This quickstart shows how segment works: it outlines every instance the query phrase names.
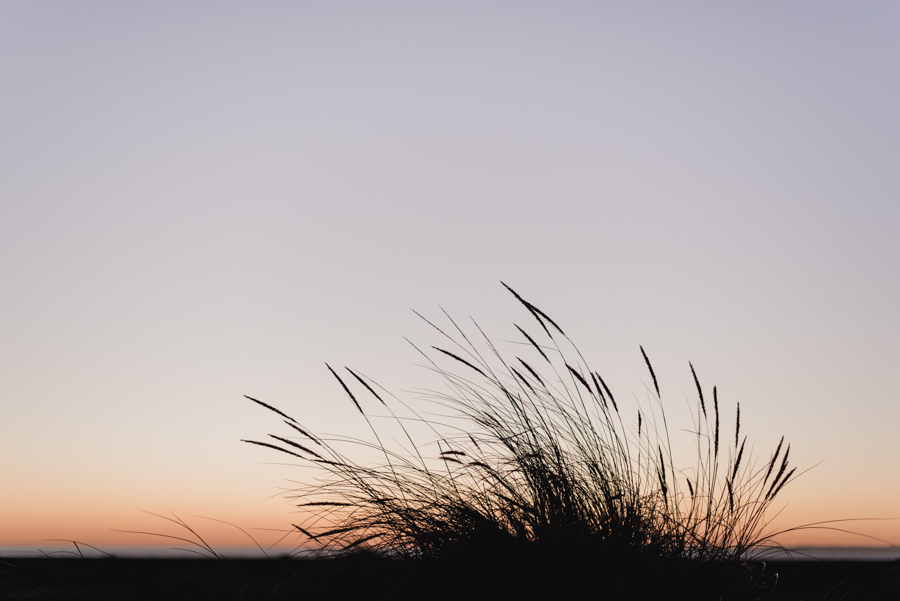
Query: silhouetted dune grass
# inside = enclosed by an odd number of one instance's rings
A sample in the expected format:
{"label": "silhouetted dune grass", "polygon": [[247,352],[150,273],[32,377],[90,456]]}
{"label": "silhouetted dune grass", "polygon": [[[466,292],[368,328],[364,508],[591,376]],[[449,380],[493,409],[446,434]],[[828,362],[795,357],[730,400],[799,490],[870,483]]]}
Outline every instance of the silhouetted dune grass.
{"label": "silhouetted dune grass", "polygon": [[[697,600],[871,600],[900,598],[900,565],[896,562],[765,562],[765,550],[777,547],[765,515],[786,485],[798,476],[783,438],[762,461],[755,461],[741,426],[739,406],[726,424],[715,387],[706,392],[690,365],[697,396],[692,412],[693,464],[676,466],[660,385],[647,353],[640,348],[652,387],[644,404],[616,399],[599,372],[593,370],[557,322],[509,288],[530,323],[517,327],[520,353],[503,351],[474,324],[468,332],[446,314],[447,328],[429,322],[444,342],[420,354],[445,387],[424,395],[437,412],[418,411],[355,370],[328,368],[370,429],[373,440],[315,434],[285,412],[261,400],[250,399],[280,417],[286,429],[264,441],[245,441],[287,454],[313,472],[290,494],[306,517],[294,526],[318,552],[299,561],[276,558],[252,560],[227,559],[179,517],[154,514],[179,526],[187,535],[144,534],[172,539],[204,559],[184,560],[125,559],[16,559],[0,562],[0,598],[65,599],[250,599],[369,596],[382,591],[393,598],[574,598],[589,594],[634,599],[685,598]],[[366,459],[352,458],[361,449]]]}
{"label": "silhouetted dune grass", "polygon": [[[738,408],[726,424],[715,387],[705,392],[691,364],[697,397],[692,412],[693,464],[676,466],[660,385],[647,353],[640,349],[650,379],[647,403],[617,400],[599,372],[593,370],[557,322],[509,288],[530,321],[528,328],[516,325],[520,352],[503,352],[474,322],[469,332],[447,315],[443,328],[426,319],[444,342],[420,354],[445,387],[423,395],[437,412],[418,411],[355,370],[328,368],[370,429],[372,440],[315,434],[285,412],[260,400],[247,397],[280,417],[286,429],[264,441],[245,441],[287,454],[313,472],[290,495],[306,517],[293,527],[318,551],[298,561],[283,557],[260,559],[230,559],[214,549],[180,517],[152,514],[179,527],[185,536],[142,532],[175,541],[202,559],[121,559],[85,559],[80,542],[72,541],[78,559],[16,558],[0,561],[0,599],[281,599],[317,597],[352,598],[382,592],[394,599],[576,598],[588,594],[634,599],[686,598],[696,600],[868,600],[900,598],[900,562],[813,562],[767,561],[766,551],[779,548],[765,516],[786,485],[798,476],[783,438],[761,462],[753,459]],[[827,522],[792,529],[831,527]],[[361,449],[366,459],[352,458]]]}
{"label": "silhouetted dune grass", "polygon": [[[797,472],[789,463],[790,446],[782,440],[761,465],[752,459],[740,421],[740,407],[726,426],[716,388],[705,391],[691,365],[697,395],[694,425],[696,460],[693,466],[675,466],[659,383],[647,353],[640,349],[653,386],[646,407],[616,399],[599,372],[592,369],[556,320],[506,286],[530,321],[528,328],[515,323],[523,350],[510,354],[493,343],[474,322],[468,331],[446,314],[446,328],[424,318],[442,338],[444,344],[423,350],[413,345],[444,384],[443,391],[430,393],[430,399],[445,414],[428,418],[353,369],[336,370],[327,366],[371,430],[375,442],[349,438],[317,436],[286,413],[265,402],[246,397],[280,416],[287,430],[266,440],[244,441],[280,451],[317,470],[314,480],[293,491],[298,505],[309,517],[294,527],[326,553],[362,549],[385,557],[488,563],[556,562],[561,565],[587,561],[637,567],[685,562],[738,565],[771,544],[774,533],[767,531],[766,511]],[[362,463],[350,457],[353,447],[364,447],[380,460]],[[385,413],[400,438],[382,434]]]}

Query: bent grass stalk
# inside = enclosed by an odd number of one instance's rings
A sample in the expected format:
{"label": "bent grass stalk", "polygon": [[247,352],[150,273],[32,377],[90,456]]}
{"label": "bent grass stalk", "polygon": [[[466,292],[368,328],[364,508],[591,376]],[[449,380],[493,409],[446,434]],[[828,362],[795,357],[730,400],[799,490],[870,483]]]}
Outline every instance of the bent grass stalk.
{"label": "bent grass stalk", "polygon": [[[527,354],[504,356],[475,322],[479,345],[445,312],[457,338],[420,316],[452,345],[450,349],[434,346],[432,355],[413,345],[446,386],[446,392],[432,391],[426,397],[447,414],[440,419],[425,418],[371,380],[348,367],[345,374],[327,366],[375,435],[375,443],[352,438],[315,436],[286,413],[252,397],[247,398],[282,417],[292,436],[268,435],[273,442],[243,441],[287,453],[319,471],[317,479],[290,493],[309,517],[294,527],[325,552],[365,547],[396,557],[445,557],[478,549],[570,548],[611,557],[640,557],[740,561],[773,541],[765,514],[785,485],[799,475],[788,463],[790,444],[782,452],[783,436],[765,466],[756,469],[740,433],[740,407],[736,411],[734,447],[721,448],[719,399],[715,386],[711,413],[694,367],[689,365],[698,394],[695,428],[697,462],[689,473],[675,467],[659,382],[647,353],[640,349],[652,380],[651,407],[638,406],[634,426],[598,372],[590,369],[575,345],[550,317],[504,284],[540,327],[537,334],[515,324]],[[363,398],[350,389],[355,382],[384,409],[412,448],[386,447]],[[343,449],[345,444],[375,451],[384,461],[373,465],[355,461]],[[406,423],[423,424],[435,437],[426,443],[418,442]],[[397,403],[411,415],[403,418],[392,406]],[[429,443],[437,446],[437,453],[428,454]]]}

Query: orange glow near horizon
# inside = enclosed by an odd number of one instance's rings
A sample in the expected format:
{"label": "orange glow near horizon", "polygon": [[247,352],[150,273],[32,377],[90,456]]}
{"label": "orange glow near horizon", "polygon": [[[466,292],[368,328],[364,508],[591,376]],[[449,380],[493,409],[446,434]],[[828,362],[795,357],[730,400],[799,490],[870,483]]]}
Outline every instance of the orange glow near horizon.
{"label": "orange glow near horizon", "polygon": [[[189,544],[163,535],[185,538],[199,543],[188,530],[163,518],[136,511],[124,511],[106,508],[91,512],[59,512],[32,519],[26,514],[13,515],[0,535],[0,547],[39,547],[73,540],[98,547],[127,547],[172,548]],[[264,548],[277,544],[278,549],[287,549],[308,544],[306,538],[291,527],[291,522],[302,523],[302,514],[288,514],[281,508],[263,513],[258,512],[228,513],[227,518],[214,515],[177,515],[213,547],[255,547],[254,542],[236,527],[242,528]],[[896,544],[900,539],[900,520],[890,519],[840,521],[817,528],[800,529],[777,536],[770,542],[777,542],[786,547],[882,547],[887,545],[877,539]],[[825,520],[838,520],[838,510],[832,511],[825,507],[821,507],[805,521],[802,513],[792,512],[774,519],[766,531],[770,532]],[[220,523],[219,518],[229,523]]]}
{"label": "orange glow near horizon", "polygon": [[[48,541],[76,541],[101,548],[105,546],[169,548],[191,545],[177,538],[200,542],[188,529],[160,517],[133,512],[112,516],[93,515],[88,519],[73,519],[61,516],[32,523],[22,520],[3,530],[0,546],[21,547],[38,547],[49,544],[64,544],[59,542],[53,543]],[[286,515],[280,519],[272,516],[262,519],[257,515],[230,515],[227,524],[203,517],[191,515],[177,515],[205,541],[213,547],[256,547],[253,539],[265,549],[275,544],[280,548],[291,548],[304,543],[304,537],[292,529]]]}

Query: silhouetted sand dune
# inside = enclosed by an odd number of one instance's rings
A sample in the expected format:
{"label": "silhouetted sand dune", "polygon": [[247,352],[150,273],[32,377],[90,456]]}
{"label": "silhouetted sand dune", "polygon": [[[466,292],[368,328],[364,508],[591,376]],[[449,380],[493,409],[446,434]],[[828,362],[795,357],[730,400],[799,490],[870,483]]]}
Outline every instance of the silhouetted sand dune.
{"label": "silhouetted sand dune", "polygon": [[[10,559],[0,562],[0,599],[129,599],[137,601],[155,599],[219,599],[226,600],[283,599],[310,599],[312,595],[330,598],[378,598],[379,592],[394,598],[461,598],[472,599],[585,597],[603,592],[611,598],[648,599],[672,598],[697,599],[780,599],[788,601],[851,601],[900,599],[900,562],[781,562],[747,565],[743,572],[731,573],[719,564],[704,563],[659,565],[583,564],[577,561],[568,566],[512,565],[501,563],[491,566],[443,561],[394,560],[360,555],[338,559],[303,560],[29,559]],[[743,586],[750,577],[763,579],[767,586],[747,589]]]}

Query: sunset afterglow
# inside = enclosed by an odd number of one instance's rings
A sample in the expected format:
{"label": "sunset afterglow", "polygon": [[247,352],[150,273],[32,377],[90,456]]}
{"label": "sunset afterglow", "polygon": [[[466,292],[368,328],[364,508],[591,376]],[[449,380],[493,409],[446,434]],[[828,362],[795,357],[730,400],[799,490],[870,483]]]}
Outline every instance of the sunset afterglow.
{"label": "sunset afterglow", "polygon": [[555,318],[622,401],[646,402],[649,378],[639,346],[653,359],[676,448],[691,462],[697,398],[689,362],[708,391],[715,385],[729,429],[737,406],[757,464],[763,466],[783,435],[800,474],[774,503],[772,529],[847,518],[893,518],[830,525],[865,536],[824,529],[796,531],[778,539],[787,545],[900,545],[900,383],[900,235],[899,7],[894,3],[407,3],[213,3],[17,2],[1,7],[0,262],[3,280],[0,545],[34,551],[71,539],[99,547],[181,546],[176,540],[122,530],[186,536],[185,530],[150,513],[180,517],[216,547],[253,546],[243,528],[264,546],[307,544],[292,527],[306,516],[285,493],[315,475],[283,454],[240,441],[289,434],[278,416],[243,398],[247,394],[287,411],[312,432],[371,439],[369,428],[325,365],[351,366],[413,406],[431,413],[422,391],[441,386],[410,342],[428,350],[442,336],[410,310],[446,325],[446,314],[506,345],[523,341],[513,324],[538,327],[499,281],[503,280]]}

